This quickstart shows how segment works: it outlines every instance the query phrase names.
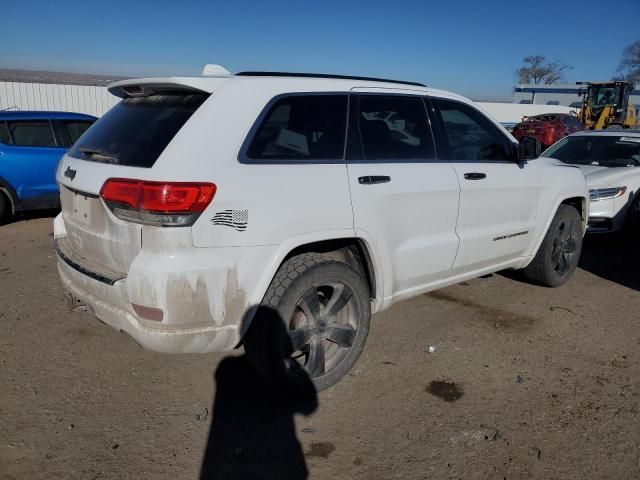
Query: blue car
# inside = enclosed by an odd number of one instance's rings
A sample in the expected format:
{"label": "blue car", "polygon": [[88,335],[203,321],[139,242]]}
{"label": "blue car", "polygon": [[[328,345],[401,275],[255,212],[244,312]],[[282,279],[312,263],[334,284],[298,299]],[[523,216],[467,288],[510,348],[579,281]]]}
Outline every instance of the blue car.
{"label": "blue car", "polygon": [[0,220],[15,212],[36,209],[58,208],[60,204],[58,188],[55,178],[56,168],[59,160],[64,153],[97,119],[93,116],[75,113],[32,111],[2,111],[0,115]]}

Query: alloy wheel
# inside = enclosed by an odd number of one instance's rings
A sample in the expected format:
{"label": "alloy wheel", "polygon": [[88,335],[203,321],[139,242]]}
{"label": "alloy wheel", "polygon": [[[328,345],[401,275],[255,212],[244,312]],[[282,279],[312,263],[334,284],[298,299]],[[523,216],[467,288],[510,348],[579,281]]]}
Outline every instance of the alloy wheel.
{"label": "alloy wheel", "polygon": [[330,284],[315,286],[308,289],[297,302],[295,310],[288,324],[288,332],[291,348],[291,358],[304,368],[311,378],[323,376],[339,366],[341,362],[348,354],[356,339],[358,328],[358,318],[357,305],[352,289],[344,283],[337,282]]}
{"label": "alloy wheel", "polygon": [[560,223],[553,240],[551,258],[553,269],[561,276],[566,275],[571,269],[573,257],[576,255],[578,244],[576,237],[578,233],[576,230],[576,224],[572,221],[564,221]]}

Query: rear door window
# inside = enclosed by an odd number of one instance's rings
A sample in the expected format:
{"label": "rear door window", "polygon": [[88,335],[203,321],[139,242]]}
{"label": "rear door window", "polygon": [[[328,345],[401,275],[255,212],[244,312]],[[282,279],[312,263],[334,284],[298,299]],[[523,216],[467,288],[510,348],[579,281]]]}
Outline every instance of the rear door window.
{"label": "rear door window", "polygon": [[431,159],[435,157],[432,135],[430,131],[425,107],[422,98],[417,96],[387,95],[358,95],[358,127],[362,143],[362,153],[365,160],[420,160]]}
{"label": "rear door window", "polygon": [[8,127],[6,122],[0,122],[0,143],[5,144],[11,144],[11,139],[10,139]]}
{"label": "rear door window", "polygon": [[306,161],[343,160],[344,154],[348,98],[346,94],[306,95],[286,96],[275,101],[256,130],[246,151],[246,157],[251,161]]}
{"label": "rear door window", "polygon": [[69,138],[71,144],[75,143],[80,137],[92,124],[92,122],[86,121],[74,121],[69,120],[63,122],[64,128]]}
{"label": "rear door window", "polygon": [[84,160],[128,166],[150,168],[182,127],[207,98],[209,94],[171,94],[167,93],[140,97],[125,98],[99,119],[90,130],[75,143],[69,152],[70,156]]}
{"label": "rear door window", "polygon": [[451,160],[458,160],[485,161],[491,160],[496,161],[512,161],[515,149],[512,143],[490,120],[477,110],[460,102],[434,98],[432,101],[442,121],[451,152]]}
{"label": "rear door window", "polygon": [[35,147],[55,147],[56,143],[51,125],[47,120],[40,120],[36,121],[8,121],[8,127],[14,146]]}

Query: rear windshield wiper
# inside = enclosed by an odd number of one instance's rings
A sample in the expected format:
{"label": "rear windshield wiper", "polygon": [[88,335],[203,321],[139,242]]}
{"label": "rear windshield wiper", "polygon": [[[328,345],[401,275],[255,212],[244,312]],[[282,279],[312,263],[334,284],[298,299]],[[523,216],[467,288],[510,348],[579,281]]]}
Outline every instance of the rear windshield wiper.
{"label": "rear windshield wiper", "polygon": [[95,149],[79,147],[78,150],[87,156],[92,158],[93,160],[102,161],[98,159],[103,158],[103,163],[119,163],[120,160],[115,156],[105,152],[100,151]]}

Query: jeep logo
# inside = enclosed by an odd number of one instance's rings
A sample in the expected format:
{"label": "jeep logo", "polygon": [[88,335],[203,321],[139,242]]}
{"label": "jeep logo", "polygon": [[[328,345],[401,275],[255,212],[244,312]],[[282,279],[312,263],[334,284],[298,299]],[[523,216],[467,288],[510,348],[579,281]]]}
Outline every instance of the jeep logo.
{"label": "jeep logo", "polygon": [[72,182],[73,181],[76,175],[76,170],[72,169],[71,167],[67,167],[67,168],[64,173],[64,176],[69,178]]}

